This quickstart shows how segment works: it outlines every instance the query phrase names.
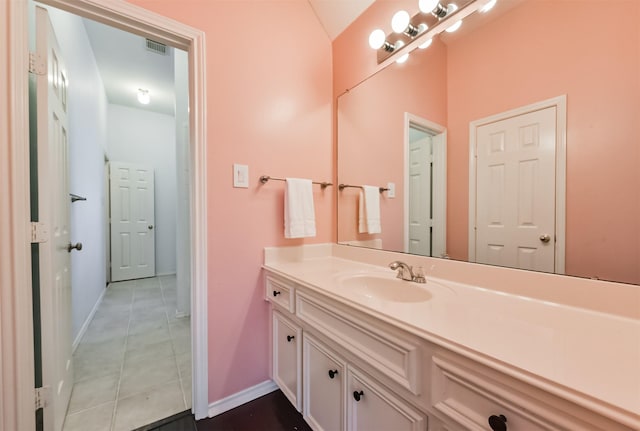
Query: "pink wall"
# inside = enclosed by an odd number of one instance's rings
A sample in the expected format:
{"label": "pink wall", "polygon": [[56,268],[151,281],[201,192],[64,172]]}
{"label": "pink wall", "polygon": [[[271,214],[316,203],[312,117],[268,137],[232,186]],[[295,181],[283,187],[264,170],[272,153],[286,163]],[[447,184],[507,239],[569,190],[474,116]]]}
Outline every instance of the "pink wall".
{"label": "pink wall", "polygon": [[468,142],[470,121],[563,94],[567,95],[567,189],[566,274],[640,283],[640,126],[640,2],[625,0],[606,1],[608,8],[619,11],[615,19],[602,19],[602,2],[587,2],[555,1],[550,14],[550,2],[530,1],[474,32],[448,45],[448,189],[448,251],[453,258],[467,258],[468,170]]}
{"label": "pink wall", "polygon": [[338,195],[338,216],[341,221],[338,225],[338,241],[366,240],[381,237],[383,249],[404,250],[404,160],[405,156],[404,139],[404,111],[440,124],[446,124],[446,47],[437,40],[429,49],[404,64],[394,64],[338,98],[338,175],[340,182],[357,185],[363,184],[384,186],[393,181],[396,186],[396,198],[389,198],[387,193],[381,193],[381,204],[382,234],[358,234],[358,189],[346,189]]}
{"label": "pink wall", "polygon": [[[566,270],[567,274],[640,283],[640,147],[638,140],[640,136],[640,2],[625,0],[606,1],[608,9],[623,11],[614,19],[602,19],[602,2],[529,1],[501,16],[493,19],[490,24],[449,40],[444,55],[447,59],[445,125],[448,129],[447,251],[453,259],[466,259],[468,254],[468,182],[469,122],[510,109],[564,94],[568,97]],[[354,86],[376,71],[375,54],[366,44],[371,29],[381,27],[389,33],[389,19],[402,6],[414,12],[417,5],[403,2],[377,1],[357,21],[333,42],[334,64],[334,96]],[[387,104],[394,92],[403,92],[406,80],[396,79],[393,88],[380,86],[381,96],[368,102],[371,106]],[[352,163],[342,159],[343,149],[339,145],[340,157],[338,164],[340,182]],[[353,218],[354,205],[345,211],[349,221]],[[394,243],[389,239],[383,246],[397,250],[402,247],[387,247]],[[406,66],[417,60],[417,56],[411,56]],[[340,220],[344,210],[339,200]]]}
{"label": "pink wall", "polygon": [[[304,0],[269,1],[129,0],[133,3],[206,32],[207,54],[207,143],[209,258],[209,401],[213,402],[269,379],[269,331],[268,306],[264,300],[261,267],[264,246],[293,245],[331,241],[333,234],[333,189],[315,189],[317,238],[303,240],[284,240],[283,235],[283,183],[274,181],[262,186],[257,180],[260,175],[305,177],[323,181],[332,179],[331,100],[331,45],[308,2]],[[250,189],[232,189],[232,163],[249,164]]]}

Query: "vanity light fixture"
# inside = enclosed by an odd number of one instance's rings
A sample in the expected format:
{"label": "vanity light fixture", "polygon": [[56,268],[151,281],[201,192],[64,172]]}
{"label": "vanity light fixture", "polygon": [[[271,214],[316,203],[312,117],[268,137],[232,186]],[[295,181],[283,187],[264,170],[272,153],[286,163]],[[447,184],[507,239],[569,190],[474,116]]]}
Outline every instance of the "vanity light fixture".
{"label": "vanity light fixture", "polygon": [[391,25],[394,32],[399,34],[403,33],[412,38],[423,32],[428,28],[426,24],[423,23],[418,26],[417,27],[411,24],[411,18],[408,12],[401,10],[396,12],[392,18]]}
{"label": "vanity light fixture", "polygon": [[150,99],[149,90],[139,88],[137,94],[137,98],[140,104],[146,105],[150,103]]}
{"label": "vanity light fixture", "polygon": [[388,52],[393,52],[396,48],[394,45],[386,41],[386,36],[383,30],[379,29],[375,29],[369,36],[369,44],[371,48],[377,50],[381,48]]}
{"label": "vanity light fixture", "polygon": [[[445,30],[446,32],[451,33],[455,32],[456,31],[460,28],[462,24],[462,20],[459,20]],[[447,15],[451,14],[458,10],[458,6],[454,3],[450,3],[447,7]]]}
{"label": "vanity light fixture", "polygon": [[430,38],[418,46],[419,49],[425,49],[429,47],[432,44],[433,40],[434,39]]}
{"label": "vanity light fixture", "polygon": [[[397,59],[396,58],[396,63],[400,64],[404,63],[408,60],[409,56],[409,54],[408,52],[404,54]],[[401,48],[406,44],[403,43],[405,42],[400,41],[396,42],[396,49],[400,49]]]}
{"label": "vanity light fixture", "polygon": [[497,1],[498,0],[490,0],[488,3],[479,10],[481,13],[485,13],[489,11],[496,5]]}
{"label": "vanity light fixture", "polygon": [[439,0],[419,0],[419,8],[422,13],[430,13],[439,18],[445,17],[448,13],[447,8],[441,4]]}

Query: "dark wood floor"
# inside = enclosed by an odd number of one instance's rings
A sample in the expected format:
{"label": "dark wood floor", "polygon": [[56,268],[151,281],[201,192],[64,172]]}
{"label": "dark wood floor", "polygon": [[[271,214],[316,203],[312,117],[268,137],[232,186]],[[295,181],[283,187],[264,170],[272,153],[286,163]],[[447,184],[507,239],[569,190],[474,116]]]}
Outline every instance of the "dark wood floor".
{"label": "dark wood floor", "polygon": [[153,424],[140,428],[135,431],[311,431],[311,429],[287,399],[282,392],[278,390],[255,400],[212,418],[202,420],[195,422],[190,412],[184,412]]}

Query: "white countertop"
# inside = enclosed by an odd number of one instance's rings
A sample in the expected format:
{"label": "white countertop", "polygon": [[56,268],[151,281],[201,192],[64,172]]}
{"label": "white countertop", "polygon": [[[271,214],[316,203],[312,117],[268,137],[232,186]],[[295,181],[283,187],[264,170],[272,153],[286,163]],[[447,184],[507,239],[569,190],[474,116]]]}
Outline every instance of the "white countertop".
{"label": "white countertop", "polygon": [[640,424],[640,320],[618,316],[477,287],[427,276],[427,283],[423,285],[411,283],[417,287],[428,290],[432,297],[429,301],[413,303],[380,300],[340,286],[339,278],[358,273],[393,274],[389,268],[329,256],[308,258],[295,262],[273,261],[265,263],[265,269],[292,279],[296,282],[432,342],[437,343],[572,401],[609,416],[619,410],[626,417]]}

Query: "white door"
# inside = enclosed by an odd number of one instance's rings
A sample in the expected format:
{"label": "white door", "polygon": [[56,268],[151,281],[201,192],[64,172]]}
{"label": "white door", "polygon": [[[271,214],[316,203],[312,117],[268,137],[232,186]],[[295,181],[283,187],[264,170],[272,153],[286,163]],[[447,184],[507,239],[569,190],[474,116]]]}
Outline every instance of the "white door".
{"label": "white door", "polygon": [[111,281],[117,281],[155,276],[154,174],[153,169],[147,166],[121,162],[110,162],[110,216],[111,238]]}
{"label": "white door", "polygon": [[554,272],[555,252],[555,197],[556,113],[557,108],[553,106],[480,126],[476,129],[476,224],[475,253],[477,262],[538,271]]}
{"label": "white door", "polygon": [[73,385],[71,306],[70,239],[70,207],[68,167],[67,77],[60,51],[46,9],[36,7],[36,44],[38,60],[46,64],[46,73],[37,73],[37,85],[38,186],[39,221],[45,225],[49,240],[40,244],[40,288],[43,385],[50,387],[51,401],[44,411],[45,429],[58,431],[62,428]]}
{"label": "white door", "polygon": [[409,206],[408,210],[409,238],[408,242],[409,248],[409,253],[427,256],[432,256],[432,242],[431,238],[432,222],[431,208],[432,204],[432,166],[433,162],[432,151],[432,139],[430,135],[425,134],[422,138],[409,143],[409,170],[408,174],[409,190]]}

